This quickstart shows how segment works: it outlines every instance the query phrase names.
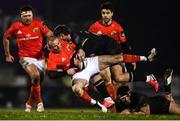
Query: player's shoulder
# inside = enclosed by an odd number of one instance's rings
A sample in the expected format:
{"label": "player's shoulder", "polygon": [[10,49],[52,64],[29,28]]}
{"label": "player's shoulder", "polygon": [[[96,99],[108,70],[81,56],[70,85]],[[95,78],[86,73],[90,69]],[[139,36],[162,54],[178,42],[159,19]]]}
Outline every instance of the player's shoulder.
{"label": "player's shoulder", "polygon": [[33,21],[35,23],[43,23],[44,21],[40,19],[36,18],[34,18]]}
{"label": "player's shoulder", "polygon": [[122,25],[116,21],[113,20],[112,25],[113,23],[114,27],[117,27],[115,28],[120,29],[121,32],[123,29]]}
{"label": "player's shoulder", "polygon": [[18,20],[14,22],[10,25],[14,26],[18,26],[22,25],[22,22],[19,20]]}
{"label": "player's shoulder", "polygon": [[118,21],[113,20],[113,22],[112,22],[114,25],[119,26],[121,27],[120,23],[116,22]]}
{"label": "player's shoulder", "polygon": [[20,21],[18,20],[14,22],[8,27],[10,28],[19,29],[19,27],[23,26],[23,23]]}
{"label": "player's shoulder", "polygon": [[95,21],[92,25],[93,26],[97,26],[102,25],[102,21],[100,20]]}

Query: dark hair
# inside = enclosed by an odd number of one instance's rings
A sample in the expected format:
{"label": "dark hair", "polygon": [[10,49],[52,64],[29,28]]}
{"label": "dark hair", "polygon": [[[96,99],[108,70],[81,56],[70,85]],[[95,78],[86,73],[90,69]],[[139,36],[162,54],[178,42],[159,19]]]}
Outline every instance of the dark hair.
{"label": "dark hair", "polygon": [[61,25],[56,26],[54,30],[53,29],[54,36],[56,36],[57,37],[61,35],[59,34],[62,34],[67,35],[71,33],[71,29],[65,25],[63,24],[59,24]]}
{"label": "dark hair", "polygon": [[128,86],[121,86],[123,87],[119,87],[117,91],[118,98],[120,98],[126,95],[129,95],[130,94],[130,90]]}
{"label": "dark hair", "polygon": [[121,98],[125,96],[130,94],[130,90],[128,86],[122,86],[118,88],[117,92],[117,96],[118,96],[116,100],[115,101],[116,108],[117,112],[120,112],[124,110],[125,109],[129,108],[130,105],[131,104],[125,101],[122,101]]}
{"label": "dark hair", "polygon": [[103,9],[108,9],[112,11],[114,11],[114,8],[112,3],[110,2],[104,2],[106,3],[102,3],[100,7],[100,11]]}
{"label": "dark hair", "polygon": [[33,9],[30,5],[26,5],[26,6],[21,7],[19,11],[21,13],[25,11],[33,11]]}

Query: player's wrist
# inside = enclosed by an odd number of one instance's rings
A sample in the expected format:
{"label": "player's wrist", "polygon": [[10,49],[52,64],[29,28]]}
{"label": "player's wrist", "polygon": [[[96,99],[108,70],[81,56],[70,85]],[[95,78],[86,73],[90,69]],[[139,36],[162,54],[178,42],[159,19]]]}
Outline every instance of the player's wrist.
{"label": "player's wrist", "polygon": [[6,58],[7,57],[11,56],[11,54],[9,53],[5,53]]}

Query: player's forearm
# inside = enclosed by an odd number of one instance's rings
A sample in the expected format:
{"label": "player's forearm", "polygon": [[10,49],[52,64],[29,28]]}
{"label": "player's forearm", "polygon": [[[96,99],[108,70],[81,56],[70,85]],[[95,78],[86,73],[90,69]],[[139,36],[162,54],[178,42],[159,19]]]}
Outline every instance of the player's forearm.
{"label": "player's forearm", "polygon": [[51,30],[45,35],[47,37],[46,42],[47,43],[52,39],[53,33]]}
{"label": "player's forearm", "polygon": [[49,31],[46,35],[47,39],[48,39],[53,36],[53,32],[51,31]]}
{"label": "player's forearm", "polygon": [[3,44],[4,48],[5,56],[9,56],[10,54],[9,43],[9,39],[7,39],[7,38],[4,34],[3,40]]}

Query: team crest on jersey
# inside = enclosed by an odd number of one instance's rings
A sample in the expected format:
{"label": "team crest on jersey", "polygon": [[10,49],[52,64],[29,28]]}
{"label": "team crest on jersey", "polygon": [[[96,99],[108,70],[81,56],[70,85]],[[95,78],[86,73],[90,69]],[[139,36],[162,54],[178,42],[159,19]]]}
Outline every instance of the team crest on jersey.
{"label": "team crest on jersey", "polygon": [[111,32],[111,35],[114,36],[117,32],[115,30]]}
{"label": "team crest on jersey", "polygon": [[67,51],[70,51],[71,49],[71,47],[69,45],[66,47]]}
{"label": "team crest on jersey", "polygon": [[62,57],[62,61],[63,63],[66,59],[67,58]]}
{"label": "team crest on jersey", "polygon": [[37,27],[33,29],[33,32],[37,32],[38,31],[38,27]]}

